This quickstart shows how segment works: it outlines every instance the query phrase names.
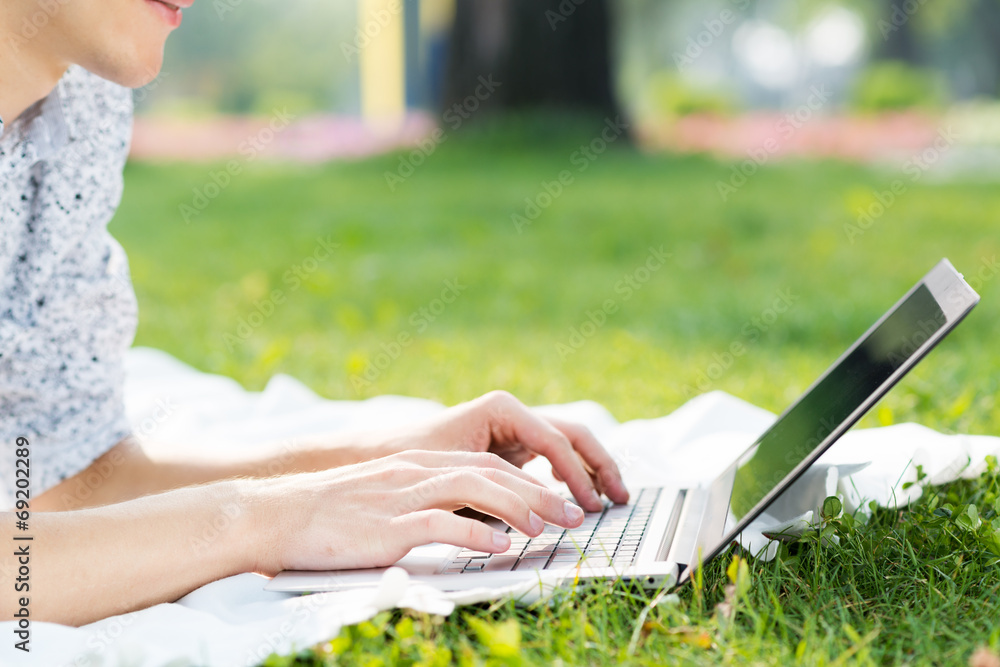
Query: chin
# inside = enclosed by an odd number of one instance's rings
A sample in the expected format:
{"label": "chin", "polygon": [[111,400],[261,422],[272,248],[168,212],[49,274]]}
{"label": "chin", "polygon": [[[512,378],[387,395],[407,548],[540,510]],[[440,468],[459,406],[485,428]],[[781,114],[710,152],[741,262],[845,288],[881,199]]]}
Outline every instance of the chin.
{"label": "chin", "polygon": [[161,70],[163,62],[163,58],[162,51],[135,62],[135,66],[129,68],[126,72],[122,72],[120,77],[113,80],[123,86],[131,88],[140,88],[149,84],[158,76]]}
{"label": "chin", "polygon": [[112,59],[100,58],[95,62],[81,62],[80,65],[101,77],[125,87],[134,88],[140,88],[152,82],[160,73],[163,62],[163,51],[162,46],[158,49],[145,49],[141,51],[136,51]]}

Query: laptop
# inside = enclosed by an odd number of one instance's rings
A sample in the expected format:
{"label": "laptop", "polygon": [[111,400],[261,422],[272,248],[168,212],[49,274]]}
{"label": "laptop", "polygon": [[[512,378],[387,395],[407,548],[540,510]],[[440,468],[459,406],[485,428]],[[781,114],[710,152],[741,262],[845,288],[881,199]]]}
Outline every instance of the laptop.
{"label": "laptop", "polygon": [[[945,258],[915,285],[794,402],[755,442],[709,485],[693,488],[644,488],[632,491],[628,505],[607,505],[602,512],[588,513],[581,527],[566,530],[549,524],[540,536],[529,538],[493,519],[492,525],[511,534],[511,548],[502,554],[493,554],[437,544],[416,548],[395,564],[408,572],[411,578],[449,592],[522,583],[587,579],[626,579],[653,588],[683,583],[699,562],[709,561],[737,542],[742,531],[796,480],[967,315],[980,298]],[[267,584],[267,591],[314,592],[347,589],[379,583],[385,568],[320,572],[282,571]]]}

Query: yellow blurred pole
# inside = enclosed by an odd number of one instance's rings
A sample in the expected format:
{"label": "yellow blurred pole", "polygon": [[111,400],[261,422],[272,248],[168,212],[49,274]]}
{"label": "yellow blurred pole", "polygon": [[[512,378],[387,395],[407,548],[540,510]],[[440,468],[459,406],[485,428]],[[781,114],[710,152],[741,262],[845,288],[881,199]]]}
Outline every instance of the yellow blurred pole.
{"label": "yellow blurred pole", "polygon": [[420,12],[421,34],[444,32],[449,28],[454,18],[455,6],[455,0],[422,0],[420,7]]}
{"label": "yellow blurred pole", "polygon": [[359,31],[369,39],[360,52],[359,60],[362,116],[375,121],[401,119],[405,114],[404,26],[402,0],[359,0],[358,13]]}

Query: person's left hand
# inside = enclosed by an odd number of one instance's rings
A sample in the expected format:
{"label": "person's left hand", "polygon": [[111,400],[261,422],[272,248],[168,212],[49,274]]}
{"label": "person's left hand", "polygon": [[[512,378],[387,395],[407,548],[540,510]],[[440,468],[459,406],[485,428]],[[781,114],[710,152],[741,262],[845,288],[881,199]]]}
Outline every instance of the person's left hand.
{"label": "person's left hand", "polygon": [[599,511],[604,507],[599,495],[604,494],[616,503],[626,503],[629,497],[616,464],[586,427],[534,413],[510,394],[503,391],[494,391],[471,401],[452,407],[424,422],[393,429],[382,444],[384,451],[404,451],[410,449],[450,451],[492,452],[519,468],[537,456],[545,456],[551,463],[554,476],[567,484],[579,504],[587,511]]}

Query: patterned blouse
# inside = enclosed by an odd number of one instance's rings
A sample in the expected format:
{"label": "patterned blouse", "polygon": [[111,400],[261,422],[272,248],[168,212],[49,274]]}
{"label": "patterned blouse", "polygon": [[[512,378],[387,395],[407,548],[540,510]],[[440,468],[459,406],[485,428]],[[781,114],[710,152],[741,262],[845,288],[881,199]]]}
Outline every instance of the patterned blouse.
{"label": "patterned blouse", "polygon": [[[137,307],[124,251],[106,230],[123,192],[122,174],[131,135],[132,111],[131,91],[71,65],[52,93],[6,126],[0,120],[0,504],[4,510],[14,506],[15,443],[19,435],[29,439],[31,491],[33,497],[82,470],[130,432],[123,403],[123,357],[135,334]],[[85,497],[101,479],[83,479],[70,493]]]}

